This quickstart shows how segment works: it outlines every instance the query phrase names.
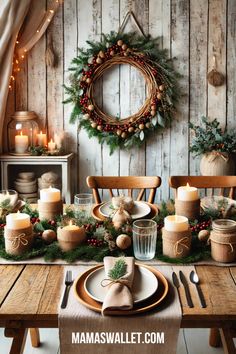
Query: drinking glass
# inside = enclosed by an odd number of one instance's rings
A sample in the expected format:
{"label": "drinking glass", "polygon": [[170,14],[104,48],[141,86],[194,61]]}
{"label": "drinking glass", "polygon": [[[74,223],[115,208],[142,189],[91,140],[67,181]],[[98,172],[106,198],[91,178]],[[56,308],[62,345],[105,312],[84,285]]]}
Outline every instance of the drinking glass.
{"label": "drinking glass", "polygon": [[133,247],[135,258],[141,260],[150,260],[154,258],[156,249],[157,231],[157,224],[155,221],[147,219],[142,219],[134,221],[133,226]]}
{"label": "drinking glass", "polygon": [[85,193],[83,194],[76,194],[74,198],[74,202],[75,214],[76,218],[81,219],[85,219],[91,216],[91,212],[93,200],[93,195],[91,194]]}

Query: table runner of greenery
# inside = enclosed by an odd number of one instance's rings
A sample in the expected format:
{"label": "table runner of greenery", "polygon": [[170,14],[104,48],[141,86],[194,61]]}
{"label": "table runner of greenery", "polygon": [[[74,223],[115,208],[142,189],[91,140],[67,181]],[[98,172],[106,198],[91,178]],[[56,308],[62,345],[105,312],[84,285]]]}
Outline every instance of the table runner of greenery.
{"label": "table runner of greenery", "polygon": [[[119,249],[116,244],[116,238],[121,234],[132,235],[132,229],[131,225],[125,225],[117,231],[114,227],[110,219],[104,222],[99,222],[92,218],[90,218],[81,222],[79,218],[76,218],[72,207],[67,207],[64,216],[59,216],[54,220],[39,220],[37,210],[33,210],[28,203],[22,211],[30,215],[35,234],[35,238],[33,246],[31,250],[19,256],[13,256],[6,253],[3,234],[4,234],[4,217],[0,218],[0,257],[9,260],[17,261],[26,260],[41,256],[47,262],[51,262],[60,259],[70,263],[80,260],[91,261],[102,261],[104,257],[108,255],[117,256],[133,256],[133,251],[132,246],[125,250]],[[162,254],[162,241],[161,232],[164,222],[164,218],[168,215],[174,214],[174,201],[162,202],[159,208],[159,213],[155,219],[158,229],[158,234],[155,259],[170,263],[178,263],[185,264],[210,259],[210,246],[207,242],[203,242],[198,239],[198,232],[203,229],[210,230],[212,219],[219,218],[220,211],[210,209],[201,216],[200,220],[195,220],[190,222],[192,234],[192,240],[191,255],[180,259],[170,258]],[[56,231],[58,226],[66,225],[71,218],[75,224],[85,227],[87,237],[85,242],[72,251],[64,252],[61,250],[57,241],[47,244],[42,238],[43,231],[51,229]]]}

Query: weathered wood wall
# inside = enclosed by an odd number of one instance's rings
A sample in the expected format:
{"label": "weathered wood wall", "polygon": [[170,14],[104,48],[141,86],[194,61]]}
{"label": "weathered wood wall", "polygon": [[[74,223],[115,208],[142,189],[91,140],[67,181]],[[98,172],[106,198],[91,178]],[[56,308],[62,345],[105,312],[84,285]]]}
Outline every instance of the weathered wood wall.
{"label": "weathered wood wall", "polygon": [[[199,174],[198,161],[193,159],[188,150],[191,138],[188,127],[188,121],[197,123],[202,115],[208,114],[212,118],[217,117],[223,125],[227,124],[230,128],[236,126],[235,118],[236,112],[236,72],[235,68],[236,58],[235,40],[236,22],[236,0],[86,0],[64,0],[47,33],[30,52],[16,80],[15,91],[10,93],[7,117],[16,109],[29,109],[37,112],[43,125],[47,124],[50,132],[62,129],[68,134],[68,149],[78,154],[74,169],[74,187],[76,191],[84,191],[86,187],[85,179],[87,175],[161,175],[163,182],[157,199],[169,198],[168,177],[175,174]],[[117,30],[128,10],[133,10],[144,31],[154,36],[162,36],[162,44],[172,57],[176,57],[175,64],[177,70],[182,74],[181,83],[183,96],[179,104],[177,116],[169,129],[147,141],[144,147],[129,151],[117,151],[111,157],[106,146],[101,147],[95,139],[89,140],[85,132],[77,132],[76,127],[69,124],[70,107],[61,105],[64,96],[62,84],[68,81],[68,65],[77,52],[77,47],[84,46],[87,39],[99,39],[102,32]],[[140,106],[144,99],[144,82],[133,68],[124,66],[105,76],[101,89],[100,102],[122,115],[126,115]],[[227,85],[217,88],[207,85],[206,74],[212,69],[213,55],[216,55],[218,67],[226,76]],[[52,36],[55,50],[58,58],[57,68],[46,67],[44,58],[49,36]],[[132,22],[127,24],[126,31],[133,27]]]}

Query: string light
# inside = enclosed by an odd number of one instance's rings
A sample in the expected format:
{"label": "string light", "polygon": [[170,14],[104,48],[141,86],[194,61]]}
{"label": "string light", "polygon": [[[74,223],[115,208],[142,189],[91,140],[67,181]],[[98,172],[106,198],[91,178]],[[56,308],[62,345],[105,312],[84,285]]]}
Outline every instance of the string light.
{"label": "string light", "polygon": [[[52,8],[48,10],[47,10],[45,14],[46,18],[44,21],[51,22],[52,19],[55,12],[56,11]],[[21,70],[21,68],[19,66],[19,60],[15,58],[14,59],[12,64],[13,68],[13,72],[20,72]],[[15,80],[15,76],[13,75],[11,75],[9,85],[9,90],[12,90],[13,85],[12,84]],[[40,25],[40,26],[36,31],[36,33],[40,33],[41,29],[43,26],[44,25]],[[23,62],[24,58],[25,60],[25,55],[23,54],[20,56]],[[18,45],[20,43],[16,36],[16,45]],[[26,48],[22,49],[20,49],[24,51],[24,53],[27,53],[27,49]],[[59,0],[55,0],[55,4],[59,4]],[[59,5],[56,5],[56,9],[57,7]],[[45,25],[45,22],[44,23]]]}

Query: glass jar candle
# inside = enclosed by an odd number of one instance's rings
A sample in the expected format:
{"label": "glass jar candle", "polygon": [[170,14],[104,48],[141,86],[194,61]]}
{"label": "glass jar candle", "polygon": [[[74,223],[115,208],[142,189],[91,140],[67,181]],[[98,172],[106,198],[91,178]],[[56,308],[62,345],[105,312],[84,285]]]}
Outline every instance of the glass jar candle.
{"label": "glass jar candle", "polygon": [[28,150],[30,146],[36,145],[37,134],[38,130],[37,116],[35,112],[31,111],[17,111],[12,117],[11,121],[9,122],[7,127],[8,137],[8,151],[13,154],[25,155],[28,154]]}

